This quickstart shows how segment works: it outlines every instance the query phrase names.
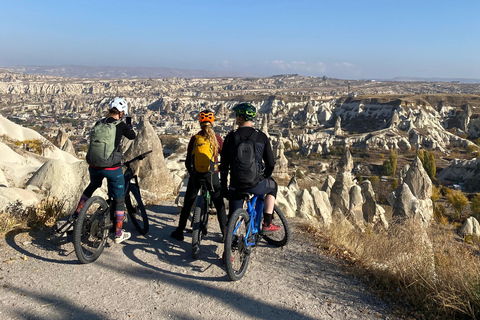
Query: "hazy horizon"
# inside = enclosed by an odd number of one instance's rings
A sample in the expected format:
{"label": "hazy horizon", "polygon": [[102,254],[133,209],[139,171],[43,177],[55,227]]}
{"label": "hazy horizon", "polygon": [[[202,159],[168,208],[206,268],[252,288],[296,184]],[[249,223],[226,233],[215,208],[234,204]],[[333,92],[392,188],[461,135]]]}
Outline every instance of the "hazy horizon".
{"label": "hazy horizon", "polygon": [[201,2],[185,1],[88,1],[14,1],[1,1],[3,6],[0,15],[0,66],[60,66],[64,65],[102,67],[160,68],[201,70],[225,74],[229,72],[266,76],[297,73],[306,76],[324,76],[342,79],[376,79],[413,78],[480,79],[480,44],[474,36],[480,34],[480,22],[476,16],[480,9],[480,2],[463,0],[455,1],[405,1],[394,3],[377,0],[360,1],[348,0],[332,3],[322,3],[318,1],[244,1],[238,4],[210,0]]}

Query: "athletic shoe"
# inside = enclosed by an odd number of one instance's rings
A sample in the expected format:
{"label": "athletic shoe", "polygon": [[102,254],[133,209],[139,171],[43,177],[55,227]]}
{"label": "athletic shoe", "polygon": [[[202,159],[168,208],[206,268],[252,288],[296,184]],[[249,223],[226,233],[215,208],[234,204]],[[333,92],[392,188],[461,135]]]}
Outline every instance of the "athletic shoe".
{"label": "athletic shoe", "polygon": [[274,232],[278,231],[282,228],[279,226],[275,225],[272,223],[269,225],[268,226],[264,223],[263,222],[262,229],[263,231]]}
{"label": "athletic shoe", "polygon": [[131,237],[131,233],[130,232],[126,232],[123,230],[122,229],[122,234],[120,236],[116,236],[115,239],[115,243],[119,244],[120,243],[130,238]]}
{"label": "athletic shoe", "polygon": [[181,231],[177,229],[176,229],[171,233],[171,237],[179,241],[183,241],[184,239],[183,231]]}

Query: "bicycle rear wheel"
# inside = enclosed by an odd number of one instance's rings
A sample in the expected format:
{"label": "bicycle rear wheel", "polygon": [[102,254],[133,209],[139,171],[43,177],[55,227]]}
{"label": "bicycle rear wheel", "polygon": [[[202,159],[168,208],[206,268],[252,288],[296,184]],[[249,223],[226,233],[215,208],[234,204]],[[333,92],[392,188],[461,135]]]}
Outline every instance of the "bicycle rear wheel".
{"label": "bicycle rear wheel", "polygon": [[202,233],[203,235],[201,224],[202,226],[202,221],[201,216],[202,218],[203,201],[201,201],[201,205],[195,207],[193,218],[193,222],[192,243],[192,258],[197,260],[200,249],[200,244],[202,237]]}
{"label": "bicycle rear wheel", "polygon": [[74,246],[76,255],[79,261],[85,264],[93,262],[97,260],[103,251],[107,239],[109,234],[109,226],[112,225],[109,207],[105,199],[95,196],[87,200],[79,214],[74,226]]}
{"label": "bicycle rear wheel", "polygon": [[274,208],[272,223],[275,225],[280,226],[280,230],[273,232],[262,232],[263,238],[270,244],[280,247],[287,245],[290,239],[291,235],[289,226],[286,218],[277,205],[275,205]]}
{"label": "bicycle rear wheel", "polygon": [[131,219],[133,224],[140,234],[145,235],[149,230],[149,223],[147,214],[137,185],[130,184],[129,189],[125,197],[125,203],[128,215]]}
{"label": "bicycle rear wheel", "polygon": [[243,209],[236,209],[229,219],[225,243],[224,246],[224,258],[228,276],[233,281],[239,280],[244,276],[247,269],[250,258],[250,248],[245,245],[245,240],[249,225],[250,218],[247,212]]}

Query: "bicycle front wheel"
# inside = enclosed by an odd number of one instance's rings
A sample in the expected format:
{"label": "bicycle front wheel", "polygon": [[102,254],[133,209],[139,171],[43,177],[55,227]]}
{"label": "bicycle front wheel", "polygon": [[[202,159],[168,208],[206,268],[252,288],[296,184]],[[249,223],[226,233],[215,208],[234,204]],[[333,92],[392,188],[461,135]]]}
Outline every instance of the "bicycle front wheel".
{"label": "bicycle front wheel", "polygon": [[283,213],[277,205],[275,205],[272,219],[272,223],[275,225],[280,226],[280,230],[273,232],[262,232],[263,238],[270,244],[280,247],[287,245],[290,239],[291,234],[287,219]]}
{"label": "bicycle front wheel", "polygon": [[128,214],[133,224],[140,234],[144,235],[148,233],[149,229],[149,223],[147,214],[137,185],[130,184],[129,189],[125,197],[125,203]]}
{"label": "bicycle front wheel", "polygon": [[87,200],[79,214],[74,226],[74,247],[77,258],[80,262],[85,264],[93,262],[97,260],[103,251],[109,232],[109,225],[111,222],[109,207],[105,199],[95,196]]}
{"label": "bicycle front wheel", "polygon": [[240,208],[240,209],[235,210],[229,219],[226,237],[224,247],[224,258],[228,276],[233,281],[240,280],[245,274],[250,258],[250,247],[246,247],[245,240],[248,231],[250,218],[248,214],[245,210]]}

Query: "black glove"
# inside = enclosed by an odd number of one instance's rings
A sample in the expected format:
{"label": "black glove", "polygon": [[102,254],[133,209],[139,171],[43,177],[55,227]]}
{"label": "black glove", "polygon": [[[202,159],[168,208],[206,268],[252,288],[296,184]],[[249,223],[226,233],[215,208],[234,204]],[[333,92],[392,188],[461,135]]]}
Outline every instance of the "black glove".
{"label": "black glove", "polygon": [[133,130],[133,125],[131,124],[127,124],[127,126],[129,130]]}

